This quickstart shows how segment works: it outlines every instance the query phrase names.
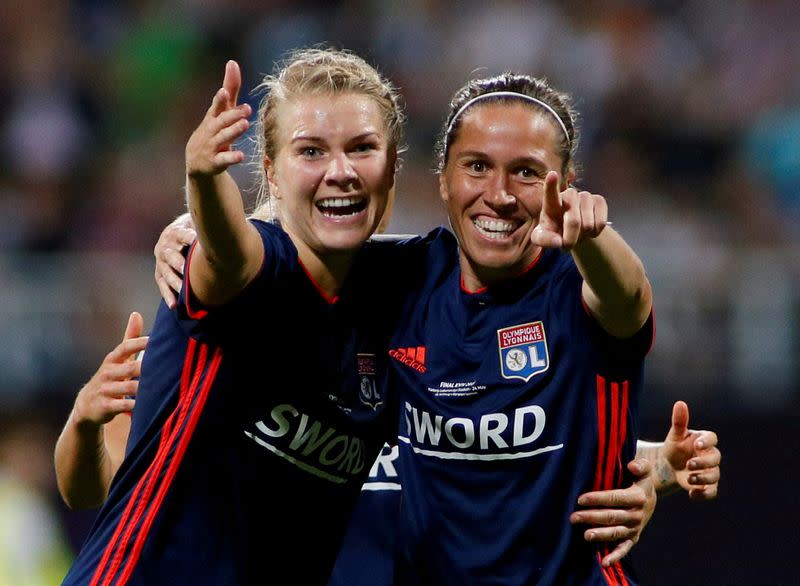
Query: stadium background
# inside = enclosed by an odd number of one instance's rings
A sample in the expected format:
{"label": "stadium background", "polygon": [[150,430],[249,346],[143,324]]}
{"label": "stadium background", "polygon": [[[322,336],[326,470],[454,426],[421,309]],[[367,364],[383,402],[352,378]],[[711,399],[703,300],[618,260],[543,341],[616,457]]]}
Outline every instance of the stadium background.
{"label": "stadium background", "polygon": [[[149,325],[157,302],[151,251],[161,227],[182,211],[183,147],[220,82],[225,59],[236,58],[242,63],[245,87],[250,89],[287,49],[324,41],[360,52],[398,84],[405,98],[410,123],[391,232],[421,232],[445,220],[432,172],[432,145],[451,93],[469,77],[512,69],[547,76],[556,86],[573,93],[582,116],[582,186],[607,196],[614,224],[642,255],[656,290],[657,341],[648,366],[642,435],[653,440],[662,437],[674,399],[688,400],[695,425],[719,431],[724,456],[721,495],[715,503],[691,506],[681,494],[662,501],[635,554],[639,571],[647,584],[796,584],[800,518],[797,493],[800,390],[800,140],[800,6],[795,0],[639,0],[499,1],[373,0],[332,1],[72,0],[10,0],[0,10],[0,228],[0,487],[21,486],[37,521],[14,525],[23,506],[0,489],[0,583],[4,557],[30,550],[31,564],[58,564],[36,554],[77,547],[93,515],[65,511],[56,497],[51,460],[53,441],[77,391],[121,335],[129,310],[140,310]],[[244,168],[236,174],[243,186],[252,180]]]}

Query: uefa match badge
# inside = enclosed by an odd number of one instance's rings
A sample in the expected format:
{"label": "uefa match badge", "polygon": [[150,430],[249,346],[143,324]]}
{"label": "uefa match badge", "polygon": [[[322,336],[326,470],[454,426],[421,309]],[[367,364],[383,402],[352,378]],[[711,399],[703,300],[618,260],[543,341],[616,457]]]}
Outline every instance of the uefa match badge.
{"label": "uefa match badge", "polygon": [[359,397],[361,402],[375,410],[383,403],[383,399],[376,385],[376,358],[375,354],[357,354],[357,371],[360,379],[359,386]]}
{"label": "uefa match badge", "polygon": [[527,382],[533,376],[547,370],[549,363],[549,356],[543,322],[539,321],[525,324],[517,325],[497,330],[498,337],[500,364],[502,376],[507,379],[520,379]]}

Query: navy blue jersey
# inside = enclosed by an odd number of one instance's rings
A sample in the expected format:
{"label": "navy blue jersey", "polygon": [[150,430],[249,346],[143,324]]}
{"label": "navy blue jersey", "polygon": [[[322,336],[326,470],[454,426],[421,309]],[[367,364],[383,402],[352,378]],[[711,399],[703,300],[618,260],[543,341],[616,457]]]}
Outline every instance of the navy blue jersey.
{"label": "navy blue jersey", "polygon": [[600,328],[582,304],[580,275],[570,255],[559,250],[545,250],[523,276],[471,294],[462,285],[455,238],[443,233],[430,251],[426,283],[408,305],[390,350],[392,383],[401,394],[399,446],[403,496],[399,519],[397,581],[401,584],[482,584],[503,585],[634,584],[627,561],[608,569],[600,568],[601,551],[583,540],[583,528],[573,528],[568,519],[583,491],[616,488],[628,483],[623,467],[635,454],[637,401],[642,382],[642,363],[652,341],[652,317],[637,335],[627,340],[614,339]]}
{"label": "navy blue jersey", "polygon": [[401,496],[401,487],[397,464],[398,447],[386,444],[372,466],[352,515],[334,570],[328,586],[392,586],[393,574],[395,539]]}
{"label": "navy blue jersey", "polygon": [[405,268],[418,272],[415,266],[382,253],[383,244],[364,246],[337,300],[325,299],[304,269],[289,238],[276,226],[255,221],[265,246],[265,262],[257,277],[236,299],[220,308],[200,308],[184,290],[176,312],[160,306],[144,359],[126,458],[113,482],[109,497],[64,584],[169,584],[326,584],[352,507],[377,452],[395,427],[396,411],[391,411],[385,383],[388,337],[400,306]]}

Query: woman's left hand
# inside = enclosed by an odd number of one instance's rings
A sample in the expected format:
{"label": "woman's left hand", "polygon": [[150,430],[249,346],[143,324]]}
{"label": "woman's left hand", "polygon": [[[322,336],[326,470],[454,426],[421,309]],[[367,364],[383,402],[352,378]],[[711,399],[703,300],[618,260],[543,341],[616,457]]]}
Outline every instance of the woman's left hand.
{"label": "woman's left hand", "polygon": [[574,512],[570,517],[570,522],[575,525],[581,524],[590,526],[584,533],[584,538],[590,542],[605,542],[616,544],[613,550],[605,554],[601,563],[605,568],[624,558],[638,541],[644,528],[652,516],[657,500],[655,488],[650,474],[652,465],[645,459],[635,459],[628,464],[628,469],[637,480],[628,488],[584,493],[578,498],[578,505],[588,508]]}

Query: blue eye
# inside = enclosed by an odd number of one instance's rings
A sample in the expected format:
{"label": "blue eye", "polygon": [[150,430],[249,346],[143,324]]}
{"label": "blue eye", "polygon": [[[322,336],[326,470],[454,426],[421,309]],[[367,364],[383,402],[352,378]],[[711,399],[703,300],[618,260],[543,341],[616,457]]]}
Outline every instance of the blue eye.
{"label": "blue eye", "polygon": [[321,150],[316,147],[304,147],[302,150],[302,155],[306,158],[315,158],[321,155]]}

